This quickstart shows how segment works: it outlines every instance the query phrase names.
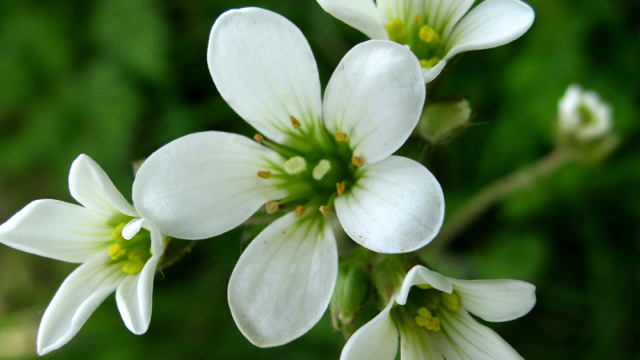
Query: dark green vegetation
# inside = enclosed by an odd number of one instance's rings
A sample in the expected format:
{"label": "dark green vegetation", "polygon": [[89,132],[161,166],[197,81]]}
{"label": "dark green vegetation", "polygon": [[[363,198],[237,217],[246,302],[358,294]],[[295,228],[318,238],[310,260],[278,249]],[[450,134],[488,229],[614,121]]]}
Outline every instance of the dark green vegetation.
{"label": "dark green vegetation", "polygon": [[[640,102],[640,4],[632,0],[600,1],[530,0],[537,16],[532,29],[513,44],[494,49],[463,54],[454,60],[439,95],[460,94],[469,97],[478,110],[475,124],[444,148],[430,148],[417,137],[408,142],[400,153],[425,160],[443,186],[449,218],[475,191],[552,151],[552,130],[557,102],[571,82],[596,91],[614,108],[614,130],[622,140],[614,155],[597,165],[568,164],[548,178],[500,202],[451,243],[450,251],[433,267],[446,275],[470,278],[515,278],[535,283],[539,302],[531,313],[520,320],[491,326],[527,359],[628,359],[640,357],[637,341],[640,295]],[[132,179],[131,162],[146,157],[157,148],[182,135],[203,130],[231,131],[253,136],[254,131],[229,108],[216,91],[205,63],[210,26],[220,14],[230,7],[260,6],[283,14],[303,30],[316,56],[323,85],[344,54],[366,37],[325,13],[314,0],[92,0],[22,0],[0,2],[0,222],[34,199],[49,198],[72,201],[67,189],[68,166],[81,152],[89,155],[103,167],[126,197],[130,197]],[[226,302],[227,281],[244,245],[240,241],[258,232],[255,227],[245,227],[197,244],[191,254],[159,274],[155,283],[153,316],[148,334],[138,337],[127,332],[111,295],[69,344],[47,356],[51,359],[337,359],[344,341],[340,332],[331,329],[328,315],[308,334],[286,346],[263,350],[252,346],[235,327]],[[0,358],[35,358],[35,334],[40,317],[62,280],[76,267],[0,246]]]}

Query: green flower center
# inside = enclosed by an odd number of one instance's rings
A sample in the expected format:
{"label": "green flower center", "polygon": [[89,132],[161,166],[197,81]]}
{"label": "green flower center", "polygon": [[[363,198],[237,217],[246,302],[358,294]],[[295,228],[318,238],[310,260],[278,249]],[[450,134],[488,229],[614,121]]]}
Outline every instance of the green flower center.
{"label": "green flower center", "polygon": [[109,256],[111,259],[111,264],[120,263],[122,271],[131,275],[140,273],[146,263],[151,257],[151,239],[150,232],[145,229],[141,229],[132,239],[127,240],[122,237],[122,231],[126,224],[124,221],[116,225],[111,235],[113,243],[109,249]]}
{"label": "green flower center", "polygon": [[397,306],[392,309],[392,316],[397,323],[401,323],[405,326],[416,326],[424,328],[430,331],[440,331],[440,320],[437,315],[445,309],[452,311],[456,311],[460,306],[460,299],[455,292],[449,293],[443,292],[433,288],[429,284],[418,285],[411,290],[405,306]]}
{"label": "green flower center", "polygon": [[434,67],[444,56],[444,44],[440,33],[435,29],[427,24],[420,15],[416,14],[413,19],[404,21],[398,18],[392,19],[387,23],[386,29],[391,41],[410,46],[409,47],[420,60],[421,67],[429,68]]}
{"label": "green flower center", "polygon": [[313,131],[305,132],[301,123],[291,116],[292,129],[298,138],[303,140],[306,146],[302,147],[296,145],[287,147],[267,141],[262,136],[256,135],[255,140],[269,147],[287,159],[282,166],[274,163],[269,163],[269,168],[258,171],[257,175],[266,181],[274,181],[274,186],[284,189],[289,193],[289,197],[275,201],[271,201],[266,204],[267,213],[273,213],[288,206],[295,207],[297,217],[302,216],[307,209],[318,210],[325,216],[331,211],[335,198],[342,195],[353,187],[361,173],[356,170],[363,165],[363,159],[354,156],[347,142],[348,134],[339,131],[334,135],[328,134],[324,128],[320,139],[313,135]]}
{"label": "green flower center", "polygon": [[580,124],[588,126],[588,125],[592,125],[595,121],[592,111],[584,104],[580,104],[577,110],[580,118]]}

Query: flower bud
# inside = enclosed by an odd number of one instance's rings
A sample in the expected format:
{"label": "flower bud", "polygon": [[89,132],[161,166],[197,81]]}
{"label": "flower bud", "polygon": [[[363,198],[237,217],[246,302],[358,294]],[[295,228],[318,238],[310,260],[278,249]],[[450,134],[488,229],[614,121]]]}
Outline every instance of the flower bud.
{"label": "flower bud", "polygon": [[611,107],[606,103],[601,100],[597,93],[590,91],[584,91],[578,85],[572,84],[566,91],[564,95],[558,104],[558,120],[557,124],[559,141],[564,145],[572,146],[581,145],[595,140],[600,139],[609,133],[612,125],[611,112]]}
{"label": "flower bud", "polygon": [[332,324],[336,330],[341,330],[347,339],[354,331],[354,326],[360,318],[361,312],[364,305],[368,299],[370,290],[370,282],[368,274],[366,270],[371,253],[362,248],[363,251],[356,251],[352,254],[343,258],[340,264],[335,288],[330,305]]}
{"label": "flower bud", "polygon": [[448,142],[468,128],[472,112],[468,100],[460,97],[456,97],[434,103],[428,103],[423,110],[417,129],[419,133],[432,143],[439,143]]}

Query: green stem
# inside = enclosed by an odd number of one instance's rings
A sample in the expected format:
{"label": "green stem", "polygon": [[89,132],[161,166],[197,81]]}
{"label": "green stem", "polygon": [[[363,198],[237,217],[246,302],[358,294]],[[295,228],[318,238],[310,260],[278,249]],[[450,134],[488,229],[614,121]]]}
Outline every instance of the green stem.
{"label": "green stem", "polygon": [[417,251],[422,252],[431,252],[439,250],[448,244],[462,233],[484,213],[496,203],[514,192],[527,188],[533,185],[538,181],[548,176],[556,170],[567,161],[572,159],[572,154],[569,150],[557,148],[556,149],[535,163],[520,169],[511,174],[488,185],[478,193],[455,214],[454,217],[445,222],[439,233],[433,241],[426,247]]}

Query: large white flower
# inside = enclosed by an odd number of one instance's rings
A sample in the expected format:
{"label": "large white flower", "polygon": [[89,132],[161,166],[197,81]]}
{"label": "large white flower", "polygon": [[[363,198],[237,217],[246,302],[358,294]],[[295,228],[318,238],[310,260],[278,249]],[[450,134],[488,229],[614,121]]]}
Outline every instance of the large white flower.
{"label": "large white flower", "polygon": [[579,141],[587,141],[605,136],[611,130],[612,124],[612,111],[610,105],[602,101],[596,92],[592,91],[584,91],[579,85],[573,84],[568,87],[563,97],[558,104],[558,124],[562,135],[572,137]]}
{"label": "large white flower", "polygon": [[68,262],[82,263],[61,285],[43,316],[37,338],[37,353],[43,355],[59,348],[71,340],[104,299],[115,290],[118,309],[127,328],[136,335],[147,332],[151,316],[153,281],[157,264],[164,251],[163,236],[152,222],[140,217],[136,211],[117,190],[104,171],[89,156],[81,155],[72,164],[69,176],[70,193],[82,206],[54,200],[38,200],[31,203],[0,226],[0,242],[11,247],[34,254]]}
{"label": "large white flower", "polygon": [[322,102],[317,68],[310,47],[297,27],[280,15],[255,7],[226,12],[214,24],[210,35],[208,62],[213,79],[221,95],[238,114],[269,139],[257,134],[254,141],[239,135],[213,131],[187,135],[168,144],[150,156],[139,169],[132,196],[141,215],[154,221],[164,233],[180,238],[199,239],[221,234],[241,224],[265,203],[267,212],[288,211],[256,237],[241,256],[229,282],[229,304],[238,327],[249,340],[259,346],[274,346],[288,342],[304,334],[319,320],[328,305],[337,275],[337,250],[330,222],[336,214],[345,231],[358,243],[374,251],[392,253],[412,251],[425,245],[435,236],[443,221],[444,203],[442,191],[437,181],[425,167],[409,159],[392,155],[406,140],[416,125],[424,102],[425,88],[418,59],[404,46],[384,41],[369,41],[353,48],[339,64],[329,83]]}
{"label": "large white flower", "polygon": [[528,313],[536,303],[535,287],[528,283],[515,280],[459,280],[446,277],[419,265],[411,269],[406,276],[400,290],[392,298],[389,304],[379,315],[356,331],[346,344],[342,352],[341,360],[391,360],[395,358],[398,346],[398,336],[403,360],[428,359],[432,360],[485,359],[501,360],[522,359],[520,355],[496,333],[471,317],[469,312],[489,322],[501,322],[516,319]]}
{"label": "large white flower", "polygon": [[420,60],[423,70],[425,82],[429,82],[436,78],[445,66],[447,61],[457,54],[467,51],[491,48],[506,44],[522,36],[532,25],[534,18],[534,11],[526,4],[518,0],[485,0],[469,12],[475,0],[377,0],[375,4],[373,0],[317,0],[324,10],[373,39],[391,40],[409,46]]}

